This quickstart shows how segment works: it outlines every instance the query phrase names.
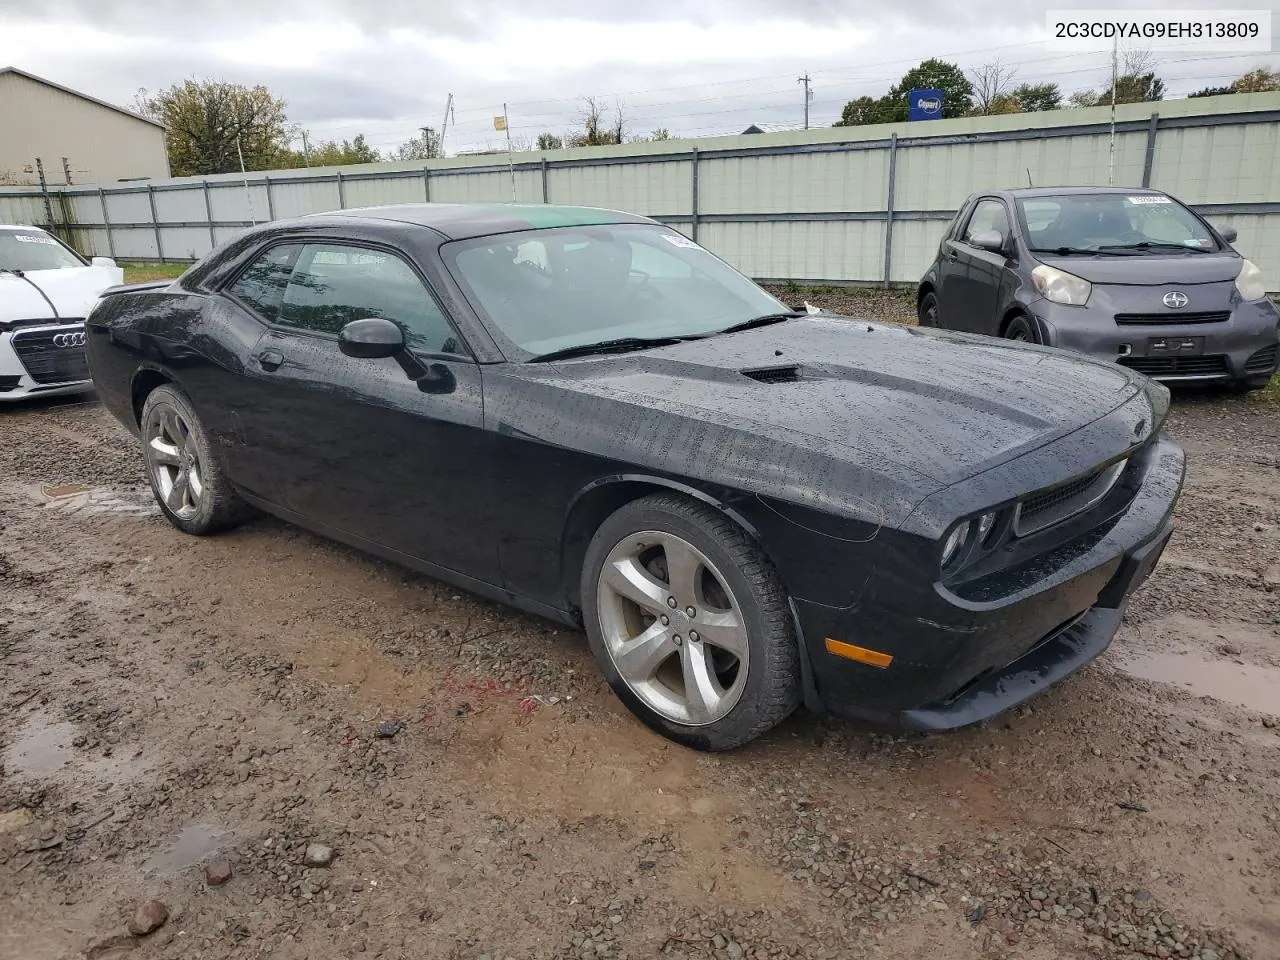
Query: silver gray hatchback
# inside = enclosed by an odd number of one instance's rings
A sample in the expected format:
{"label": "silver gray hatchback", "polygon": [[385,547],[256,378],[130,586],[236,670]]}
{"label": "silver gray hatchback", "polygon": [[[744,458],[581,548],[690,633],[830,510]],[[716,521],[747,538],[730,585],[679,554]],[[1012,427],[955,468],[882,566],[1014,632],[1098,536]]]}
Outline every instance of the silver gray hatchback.
{"label": "silver gray hatchback", "polygon": [[1244,390],[1265,386],[1280,364],[1280,313],[1267,296],[1261,271],[1229,246],[1236,236],[1234,229],[1214,226],[1175,198],[1156,190],[1086,187],[1060,187],[981,192],[970,196],[950,225],[933,262],[918,285],[919,323],[1066,348],[1120,363],[1163,382],[1226,382]]}

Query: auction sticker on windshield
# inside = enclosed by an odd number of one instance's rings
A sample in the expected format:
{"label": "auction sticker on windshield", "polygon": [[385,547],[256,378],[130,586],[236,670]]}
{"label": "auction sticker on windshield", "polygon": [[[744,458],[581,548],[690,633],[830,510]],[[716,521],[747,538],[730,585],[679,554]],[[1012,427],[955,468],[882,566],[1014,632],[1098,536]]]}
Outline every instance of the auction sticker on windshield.
{"label": "auction sticker on windshield", "polygon": [[701,249],[698,244],[679,234],[662,234],[669,243],[678,247],[694,249]]}
{"label": "auction sticker on windshield", "polygon": [[56,245],[56,241],[52,237],[42,236],[15,234],[14,239],[19,242],[48,244],[52,245]]}
{"label": "auction sticker on windshield", "polygon": [[1164,204],[1171,204],[1172,200],[1168,197],[1157,195],[1143,195],[1139,196],[1130,196],[1125,199],[1130,203],[1137,205]]}

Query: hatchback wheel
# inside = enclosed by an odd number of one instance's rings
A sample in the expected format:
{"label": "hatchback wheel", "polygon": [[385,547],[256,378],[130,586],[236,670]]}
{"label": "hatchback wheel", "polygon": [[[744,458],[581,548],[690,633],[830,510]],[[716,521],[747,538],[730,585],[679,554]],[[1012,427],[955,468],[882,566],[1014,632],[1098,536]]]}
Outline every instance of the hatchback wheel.
{"label": "hatchback wheel", "polygon": [[800,675],[797,643],[784,593],[769,560],[736,524],[707,507],[675,495],[659,494],[628,504],[604,521],[587,550],[582,579],[584,621],[592,651],[614,692],[645,723],[673,740],[698,749],[723,750],[746,744],[786,718],[800,703]]}
{"label": "hatchback wheel", "polygon": [[922,297],[918,304],[918,324],[923,327],[939,327],[939,319],[938,302],[935,293],[929,292]]}
{"label": "hatchback wheel", "polygon": [[140,424],[147,474],[156,499],[165,515],[174,526],[186,533],[200,535],[231,527],[244,520],[250,510],[231,487],[213,453],[206,434],[187,398],[172,385],[163,385],[152,391],[144,402]]}
{"label": "hatchback wheel", "polygon": [[1013,317],[1006,327],[1004,336],[1008,339],[1023,342],[1038,343],[1039,339],[1029,319],[1024,315],[1019,314]]}

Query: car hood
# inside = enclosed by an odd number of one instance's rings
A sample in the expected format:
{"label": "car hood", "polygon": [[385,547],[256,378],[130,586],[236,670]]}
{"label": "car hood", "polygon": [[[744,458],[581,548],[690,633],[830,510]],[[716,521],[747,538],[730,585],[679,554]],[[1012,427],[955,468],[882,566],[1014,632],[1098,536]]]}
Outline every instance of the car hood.
{"label": "car hood", "polygon": [[0,323],[36,319],[52,319],[51,302],[58,317],[82,319],[86,317],[102,291],[106,288],[123,282],[123,270],[118,267],[86,266],[47,270],[25,271],[23,278],[10,273],[0,273]]}
{"label": "car hood", "polygon": [[796,319],[770,327],[683,343],[638,354],[580,359],[555,365],[576,390],[682,416],[742,427],[787,442],[833,444],[856,451],[856,460],[869,467],[890,466],[942,484],[954,483],[1063,436],[1108,414],[1141,390],[1143,379],[1118,366],[1050,349],[944,331],[823,317]]}
{"label": "car hood", "polygon": [[1139,256],[1069,257],[1043,257],[1041,262],[1097,284],[1152,286],[1173,284],[1192,285],[1233,281],[1240,272],[1242,260],[1239,256],[1224,254],[1180,253],[1168,255]]}

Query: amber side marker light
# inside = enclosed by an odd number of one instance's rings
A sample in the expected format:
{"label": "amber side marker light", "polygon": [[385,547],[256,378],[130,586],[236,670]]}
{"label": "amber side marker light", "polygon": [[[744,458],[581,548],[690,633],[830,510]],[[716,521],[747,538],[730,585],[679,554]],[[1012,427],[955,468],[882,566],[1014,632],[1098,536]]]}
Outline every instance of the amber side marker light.
{"label": "amber side marker light", "polygon": [[881,668],[888,668],[895,658],[891,655],[827,637],[825,643],[827,651],[832,654]]}

